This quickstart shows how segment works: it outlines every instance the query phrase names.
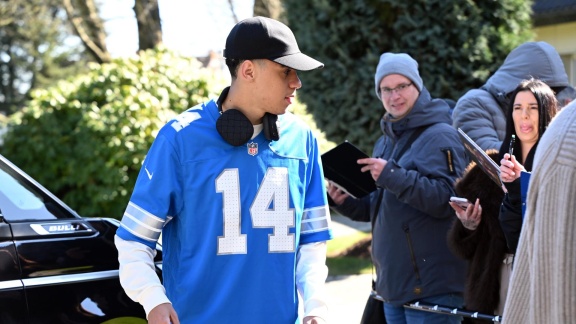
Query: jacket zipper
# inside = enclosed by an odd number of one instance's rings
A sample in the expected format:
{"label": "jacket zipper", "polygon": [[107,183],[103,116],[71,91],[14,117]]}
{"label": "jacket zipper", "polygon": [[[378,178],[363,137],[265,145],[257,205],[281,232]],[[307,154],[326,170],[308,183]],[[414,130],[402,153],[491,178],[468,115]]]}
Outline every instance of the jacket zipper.
{"label": "jacket zipper", "polygon": [[421,283],[421,279],[414,252],[409,231],[409,229],[408,225],[403,225],[403,230],[404,230],[409,249],[414,272],[415,273],[418,285],[415,287],[414,287],[413,291],[416,295],[420,295],[422,293],[422,289],[419,285]]}

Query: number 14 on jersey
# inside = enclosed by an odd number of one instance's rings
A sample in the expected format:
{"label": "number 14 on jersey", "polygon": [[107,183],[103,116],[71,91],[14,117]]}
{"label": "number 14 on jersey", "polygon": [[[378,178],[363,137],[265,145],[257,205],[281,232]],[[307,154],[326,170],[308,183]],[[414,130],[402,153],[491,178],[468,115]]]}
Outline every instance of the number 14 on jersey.
{"label": "number 14 on jersey", "polygon": [[[286,168],[269,168],[257,192],[250,209],[252,224],[253,229],[273,228],[273,234],[268,237],[268,252],[293,252],[295,248],[295,241],[294,234],[290,233],[289,229],[295,226],[294,210],[289,207],[289,196],[288,173]],[[240,183],[238,169],[225,169],[216,180],[216,191],[223,194],[223,236],[218,236],[218,254],[247,254],[247,234],[241,234],[241,218]]]}

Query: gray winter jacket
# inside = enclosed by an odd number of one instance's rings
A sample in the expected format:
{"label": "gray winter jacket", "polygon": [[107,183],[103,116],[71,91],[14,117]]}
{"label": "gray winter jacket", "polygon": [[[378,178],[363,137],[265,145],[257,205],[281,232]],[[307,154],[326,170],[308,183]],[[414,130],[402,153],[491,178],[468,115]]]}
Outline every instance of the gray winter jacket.
{"label": "gray winter jacket", "polygon": [[[413,108],[406,117],[394,122],[386,114],[381,123],[384,134],[376,144],[372,155],[389,161],[375,183],[381,189],[362,199],[348,198],[335,210],[357,221],[369,221],[381,191],[383,196],[377,218],[373,229],[372,256],[377,272],[377,292],[387,301],[398,306],[410,301],[441,294],[464,292],[465,264],[451,253],[447,246],[447,233],[456,216],[448,203],[450,196],[454,194],[453,183],[461,175],[466,164],[464,149],[455,130],[451,125],[449,106],[442,100],[432,100],[427,89],[423,88]],[[425,130],[405,152],[399,160],[391,159],[395,151],[401,148],[415,130],[422,126],[427,126]]]}
{"label": "gray winter jacket", "polygon": [[545,42],[527,42],[511,51],[500,68],[487,80],[486,84],[479,89],[470,90],[458,100],[453,112],[453,124],[455,128],[460,128],[484,150],[493,149],[499,150],[505,136],[506,114],[508,102],[508,96],[517,86],[521,81],[532,77],[540,79],[553,88],[569,86],[569,81],[560,56],[553,46]]}

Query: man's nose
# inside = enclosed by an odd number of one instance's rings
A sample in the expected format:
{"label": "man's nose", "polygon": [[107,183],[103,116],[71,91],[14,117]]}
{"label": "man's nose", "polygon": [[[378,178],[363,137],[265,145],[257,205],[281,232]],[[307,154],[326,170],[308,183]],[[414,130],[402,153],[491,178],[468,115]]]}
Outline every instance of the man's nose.
{"label": "man's nose", "polygon": [[391,92],[391,98],[394,99],[400,96],[400,89],[392,89]]}
{"label": "man's nose", "polygon": [[290,87],[297,90],[298,88],[299,90],[302,86],[302,83],[296,72],[295,71],[294,76],[290,82]]}

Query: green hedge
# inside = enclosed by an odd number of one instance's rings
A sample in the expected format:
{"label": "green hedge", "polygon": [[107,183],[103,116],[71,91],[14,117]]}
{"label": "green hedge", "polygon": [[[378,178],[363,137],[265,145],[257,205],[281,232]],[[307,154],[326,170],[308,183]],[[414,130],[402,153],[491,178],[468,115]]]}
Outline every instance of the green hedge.
{"label": "green hedge", "polygon": [[510,50],[532,37],[530,14],[531,1],[517,0],[481,1],[459,0],[323,0],[313,1],[285,0],[287,21],[296,35],[301,50],[325,63],[325,69],[300,74],[304,86],[299,96],[314,117],[317,124],[326,134],[328,139],[337,142],[348,139],[370,153],[376,138],[380,135],[379,120],[385,110],[375,95],[373,76],[380,54],[384,52],[407,52],[420,63],[420,73],[426,86],[434,96],[456,100],[467,90],[480,86],[500,65]]}
{"label": "green hedge", "polygon": [[181,57],[162,49],[155,51],[146,51],[135,57],[115,60],[109,64],[91,66],[88,74],[60,83],[48,89],[35,90],[27,107],[20,112],[10,116],[8,129],[1,150],[2,154],[15,163],[72,207],[81,215],[120,218],[128,201],[144,157],[159,129],[176,114],[213,96],[223,87],[223,82],[216,80],[194,59]]}

